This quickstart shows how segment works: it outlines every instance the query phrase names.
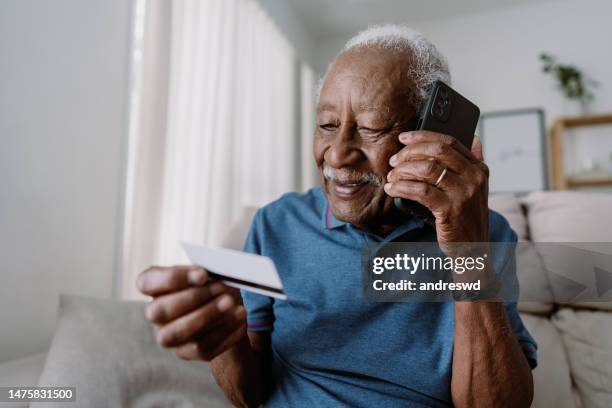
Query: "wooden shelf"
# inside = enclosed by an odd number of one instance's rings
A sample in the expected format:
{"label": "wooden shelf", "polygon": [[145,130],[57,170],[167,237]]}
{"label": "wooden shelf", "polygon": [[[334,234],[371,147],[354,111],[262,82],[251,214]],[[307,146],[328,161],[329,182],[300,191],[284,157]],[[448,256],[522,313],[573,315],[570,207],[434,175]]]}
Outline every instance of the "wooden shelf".
{"label": "wooden shelf", "polygon": [[603,186],[612,185],[612,177],[590,178],[577,178],[567,177],[566,180],[567,185],[569,188],[576,187]]}
{"label": "wooden shelf", "polygon": [[579,117],[569,117],[560,119],[563,123],[563,127],[567,128],[587,126],[612,124],[612,114],[603,114],[601,115],[594,115]]}
{"label": "wooden shelf", "polygon": [[612,176],[587,178],[571,177],[565,174],[564,157],[564,137],[565,129],[569,128],[593,126],[606,125],[612,125],[612,114],[601,114],[579,117],[566,117],[557,119],[551,129],[548,142],[549,164],[549,180],[550,188],[554,190],[563,190],[574,187],[601,186],[612,185]]}

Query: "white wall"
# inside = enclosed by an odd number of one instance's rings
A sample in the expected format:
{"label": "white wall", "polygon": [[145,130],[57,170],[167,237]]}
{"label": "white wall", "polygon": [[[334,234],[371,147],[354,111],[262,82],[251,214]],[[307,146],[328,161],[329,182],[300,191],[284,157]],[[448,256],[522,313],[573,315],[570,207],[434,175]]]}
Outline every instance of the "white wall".
{"label": "white wall", "polygon": [[316,62],[315,51],[315,45],[312,33],[309,32],[299,15],[287,0],[257,0],[262,7],[275,22],[279,28],[294,47],[297,54],[302,61],[313,67]]}
{"label": "white wall", "polygon": [[[478,104],[483,112],[529,107],[541,107],[545,109],[546,118],[549,126],[557,116],[580,114],[578,106],[568,103],[555,88],[555,84],[552,78],[541,73],[540,53],[545,51],[557,56],[563,62],[574,63],[588,75],[600,82],[592,108],[592,113],[612,112],[612,25],[609,20],[612,15],[612,2],[605,0],[569,0],[538,3],[467,15],[442,20],[414,22],[409,24],[422,32],[436,44],[449,60],[455,87]],[[612,138],[588,137],[577,140],[576,150],[585,151],[595,159],[609,162],[612,149]],[[321,73],[335,54],[351,35],[327,38],[316,45],[316,68]]]}
{"label": "white wall", "polygon": [[[460,16],[450,19],[414,22],[408,24],[422,32],[437,45],[449,61],[455,86],[478,102],[483,111],[519,108],[527,106],[545,106],[552,117],[563,113],[565,108],[571,114],[571,107],[566,107],[551,78],[541,73],[538,55],[544,51],[557,55],[561,61],[574,63],[601,83],[596,92],[597,97],[592,108],[593,112],[612,111],[612,25],[609,20],[612,13],[612,2],[605,0],[570,0],[526,5],[494,11]],[[316,44],[317,59],[314,67],[321,73],[336,53],[351,35],[329,38]]]}
{"label": "white wall", "polygon": [[103,297],[111,297],[119,210],[121,202],[125,131],[129,33],[131,0],[61,0],[47,1],[25,0],[2,0],[0,7],[0,277],[0,362],[45,349],[48,344],[54,327],[58,293],[75,293]]}
{"label": "white wall", "polygon": [[543,50],[557,56],[561,61],[574,63],[590,76],[601,82],[593,108],[597,112],[612,110],[612,79],[610,75],[612,63],[612,26],[609,19],[612,14],[612,3],[606,0],[573,0],[522,6],[497,12],[478,14],[446,21],[425,22],[415,25],[434,41],[449,60],[456,86],[478,100],[483,111],[517,108],[528,106],[546,106],[549,119],[560,114],[580,113],[566,106],[552,79],[541,72],[541,64],[538,57]]}

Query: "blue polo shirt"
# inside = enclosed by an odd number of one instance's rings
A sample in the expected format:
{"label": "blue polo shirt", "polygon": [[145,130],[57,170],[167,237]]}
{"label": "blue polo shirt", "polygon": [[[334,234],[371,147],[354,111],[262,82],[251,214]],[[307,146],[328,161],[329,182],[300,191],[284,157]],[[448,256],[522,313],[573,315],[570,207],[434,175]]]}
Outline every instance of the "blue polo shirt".
{"label": "blue polo shirt", "polygon": [[[452,303],[423,303],[411,302],[389,303],[366,302],[362,297],[361,274],[361,250],[365,243],[435,241],[435,229],[414,218],[398,227],[384,238],[357,228],[334,217],[320,188],[315,188],[304,194],[289,193],[259,210],[254,217],[245,246],[245,251],[271,257],[277,267],[288,299],[284,301],[242,291],[250,331],[271,331],[273,390],[265,407],[332,407],[339,406],[362,407],[446,407],[452,405],[450,390],[454,331],[454,307]],[[536,366],[536,344],[523,325],[514,304],[507,304],[509,320],[531,366]],[[516,242],[516,235],[502,216],[490,210],[489,218],[490,242]],[[510,267],[501,259],[493,259],[496,270]]]}

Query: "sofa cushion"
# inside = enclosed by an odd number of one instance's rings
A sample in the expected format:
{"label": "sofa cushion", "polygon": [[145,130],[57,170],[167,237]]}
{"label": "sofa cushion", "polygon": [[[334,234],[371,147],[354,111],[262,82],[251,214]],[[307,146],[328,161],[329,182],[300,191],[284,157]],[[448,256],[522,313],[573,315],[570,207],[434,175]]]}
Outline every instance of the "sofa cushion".
{"label": "sofa cushion", "polygon": [[[39,382],[39,386],[64,385],[76,386],[78,407],[114,407],[127,406],[144,408],[165,406],[182,407],[224,407],[229,406],[211,375],[209,364],[201,362],[186,362],[177,358],[172,352],[161,348],[154,342],[154,329],[144,318],[143,302],[123,302],[71,296],[61,296],[57,329]],[[38,406],[61,406],[53,403],[35,405]]]}
{"label": "sofa cushion", "polygon": [[512,228],[517,234],[519,241],[523,241],[528,239],[528,234],[527,221],[517,197],[512,194],[495,194],[489,196],[488,204],[489,208],[503,215],[507,220]]}
{"label": "sofa cushion", "polygon": [[[612,263],[612,218],[609,213],[612,208],[612,195],[574,192],[556,192],[534,192],[519,200],[527,207],[527,215],[531,239],[535,242],[544,243],[562,243],[565,247],[544,244],[537,247],[547,270],[555,274],[549,276],[553,282],[552,287],[556,302],[563,303],[577,307],[584,307],[608,310],[612,310],[612,289],[605,293],[597,293],[602,287],[597,288],[593,263],[598,256],[600,265],[607,271]],[[573,301],[567,299],[566,282],[572,290],[573,281],[585,285],[587,289],[575,299],[598,300],[593,302]],[[559,275],[570,280],[559,279]]]}
{"label": "sofa cushion", "polygon": [[[6,362],[0,363],[0,387],[6,387],[18,385],[23,387],[36,386],[39,377],[42,371],[47,354],[41,353],[19,359]],[[10,403],[11,408],[25,408],[29,406],[28,401]],[[8,403],[4,403],[0,402],[0,407],[8,406]]]}
{"label": "sofa cushion", "polygon": [[519,312],[523,312],[548,316],[554,311],[554,298],[552,289],[545,269],[541,258],[533,244],[529,242],[519,242],[516,249],[516,269],[519,282],[520,294],[518,305],[517,305]]}
{"label": "sofa cushion", "polygon": [[528,223],[532,241],[539,242],[612,242],[612,218],[610,214],[612,207],[612,195],[606,194],[586,193],[562,191],[549,191],[545,192],[534,192],[520,199],[521,203],[526,206]]}
{"label": "sofa cushion", "polygon": [[520,289],[520,299],[523,299],[518,304],[518,311],[541,315],[549,315],[553,310],[553,296],[546,273],[540,258],[534,247],[527,242],[528,236],[527,222],[519,201],[513,194],[497,194],[489,197],[489,208],[500,213],[506,218],[517,235],[519,242],[516,253],[516,266]]}
{"label": "sofa cushion", "polygon": [[534,384],[534,399],[532,407],[536,407],[575,408],[574,399],[571,392],[570,368],[559,332],[547,318],[539,317],[521,313],[521,318],[526,327],[538,345],[538,365],[533,372]]}
{"label": "sofa cushion", "polygon": [[600,311],[588,311],[563,308],[554,315],[552,321],[559,331],[567,352],[573,380],[585,408],[612,407],[612,313]]}
{"label": "sofa cushion", "polygon": [[48,353],[40,353],[19,359],[0,363],[0,387],[19,385],[28,386],[35,386],[42,371]]}

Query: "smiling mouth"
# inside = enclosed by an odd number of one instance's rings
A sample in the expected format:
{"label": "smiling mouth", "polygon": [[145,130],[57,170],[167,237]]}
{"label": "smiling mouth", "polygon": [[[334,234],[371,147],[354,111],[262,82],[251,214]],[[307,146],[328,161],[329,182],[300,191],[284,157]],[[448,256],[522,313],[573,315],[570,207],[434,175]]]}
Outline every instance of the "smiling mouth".
{"label": "smiling mouth", "polygon": [[368,182],[359,182],[351,183],[335,181],[331,181],[331,188],[336,196],[344,198],[351,198],[355,196],[364,186],[368,184]]}

